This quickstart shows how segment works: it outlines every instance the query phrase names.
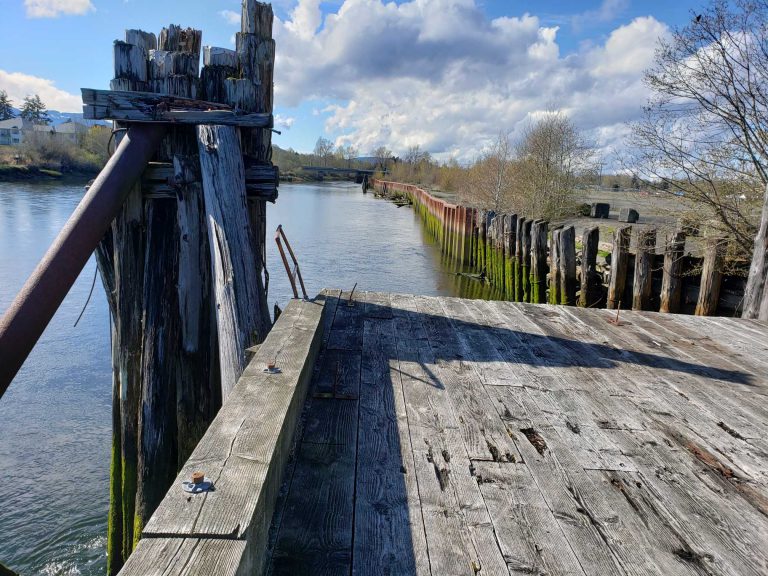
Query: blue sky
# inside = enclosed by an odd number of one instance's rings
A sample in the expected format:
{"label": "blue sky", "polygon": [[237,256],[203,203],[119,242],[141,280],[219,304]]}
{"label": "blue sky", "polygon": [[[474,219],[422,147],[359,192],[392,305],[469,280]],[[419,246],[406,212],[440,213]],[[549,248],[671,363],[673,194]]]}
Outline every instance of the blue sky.
{"label": "blue sky", "polygon": [[[627,123],[636,118],[648,94],[641,82],[642,72],[650,64],[657,39],[675,26],[684,25],[701,4],[650,0],[528,1],[478,0],[414,0],[391,3],[380,0],[281,0],[274,2],[278,59],[276,73],[276,112],[284,132],[274,140],[279,145],[309,152],[320,135],[357,147],[363,154],[383,143],[397,152],[416,143],[443,158],[472,159],[502,130],[514,133],[548,109],[564,110],[608,155],[620,147]],[[111,77],[113,40],[122,37],[124,28],[139,28],[155,32],[169,22],[203,29],[203,44],[231,47],[240,5],[239,0],[3,0],[3,24],[0,36],[0,85],[18,102],[27,93],[39,93],[51,108],[76,111],[81,87],[106,87]]]}

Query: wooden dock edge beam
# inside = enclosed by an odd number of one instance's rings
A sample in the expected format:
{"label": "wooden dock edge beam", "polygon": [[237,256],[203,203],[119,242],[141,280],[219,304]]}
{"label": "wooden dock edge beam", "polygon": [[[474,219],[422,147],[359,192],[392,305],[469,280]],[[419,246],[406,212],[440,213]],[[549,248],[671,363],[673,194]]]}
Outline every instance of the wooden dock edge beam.
{"label": "wooden dock edge beam", "polygon": [[[184,466],[143,532],[141,540],[121,571],[121,576],[212,574],[220,576],[260,575],[264,571],[269,528],[315,362],[322,340],[324,305],[325,298],[321,295],[313,301],[292,300],[257,351],[220,411]],[[204,494],[191,495],[182,490],[180,483],[199,470],[214,482],[215,490]],[[264,367],[273,360],[280,372],[276,374],[264,373]]]}

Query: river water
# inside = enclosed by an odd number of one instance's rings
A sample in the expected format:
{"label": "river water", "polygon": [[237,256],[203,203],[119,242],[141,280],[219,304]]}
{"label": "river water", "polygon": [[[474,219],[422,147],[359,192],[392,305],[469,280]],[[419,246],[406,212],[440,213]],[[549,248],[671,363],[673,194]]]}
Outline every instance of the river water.
{"label": "river water", "polygon": [[[100,280],[78,326],[73,327],[89,295],[96,264],[92,258],[0,403],[0,561],[24,575],[104,575],[111,424],[111,387],[109,313]],[[432,295],[459,295],[490,298],[496,295],[470,279],[451,273],[410,207],[403,208],[361,193],[359,185],[334,183],[314,185],[281,185],[279,201],[268,210],[268,267],[271,273],[269,301],[285,307],[292,292],[271,235],[278,224],[282,224],[299,260],[309,295],[314,295],[325,287],[384,291]],[[0,311],[4,311],[82,197],[83,183],[57,184],[0,183]]]}

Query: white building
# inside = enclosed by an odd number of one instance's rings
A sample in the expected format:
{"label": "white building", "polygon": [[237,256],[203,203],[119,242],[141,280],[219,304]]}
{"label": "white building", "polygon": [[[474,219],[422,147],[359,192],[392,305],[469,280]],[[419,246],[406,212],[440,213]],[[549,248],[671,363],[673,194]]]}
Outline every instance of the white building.
{"label": "white building", "polygon": [[74,144],[80,143],[83,137],[88,132],[89,127],[86,123],[75,120],[70,119],[54,127],[51,127],[57,138],[69,141]]}
{"label": "white building", "polygon": [[24,129],[30,127],[19,117],[0,121],[0,145],[6,145],[15,146],[20,145],[23,141],[23,135]]}

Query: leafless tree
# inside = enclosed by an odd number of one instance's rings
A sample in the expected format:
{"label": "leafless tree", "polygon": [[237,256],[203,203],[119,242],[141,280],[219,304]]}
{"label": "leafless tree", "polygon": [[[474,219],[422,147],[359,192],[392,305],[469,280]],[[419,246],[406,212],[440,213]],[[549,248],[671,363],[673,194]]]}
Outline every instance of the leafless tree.
{"label": "leafless tree", "polygon": [[376,158],[377,164],[377,168],[383,172],[387,170],[388,165],[392,158],[392,152],[385,146],[380,146],[373,152],[373,156]]}
{"label": "leafless tree", "polygon": [[332,156],[335,148],[333,142],[323,137],[319,137],[315,144],[314,153],[318,158],[322,159],[324,166],[327,166],[328,159]]}
{"label": "leafless tree", "polygon": [[[669,39],[660,42],[653,67],[646,73],[645,81],[654,95],[645,110],[644,120],[633,126],[634,166],[644,179],[659,182],[672,193],[677,194],[715,227],[717,233],[731,240],[732,257],[750,260],[758,225],[758,215],[768,177],[768,0],[712,0],[704,12],[693,16],[689,24],[674,31]],[[746,300],[754,302],[755,291],[762,292],[766,271],[764,266],[750,277]],[[745,315],[756,315],[755,311],[745,306]],[[766,213],[760,228],[764,230],[768,225]]]}
{"label": "leafless tree", "polygon": [[339,145],[336,152],[339,157],[346,163],[346,167],[350,168],[353,160],[358,156],[358,149],[351,144],[346,146],[342,145]]}
{"label": "leafless tree", "polygon": [[469,201],[480,206],[492,208],[495,212],[499,212],[509,205],[512,185],[512,161],[514,152],[509,131],[500,131],[493,143],[474,164],[468,171],[464,188]]}
{"label": "leafless tree", "polygon": [[573,208],[576,186],[581,176],[594,169],[594,148],[590,146],[571,120],[565,114],[558,112],[549,112],[526,128],[517,146],[517,161],[515,167],[515,192],[520,212],[533,217],[556,218],[570,212]]}

